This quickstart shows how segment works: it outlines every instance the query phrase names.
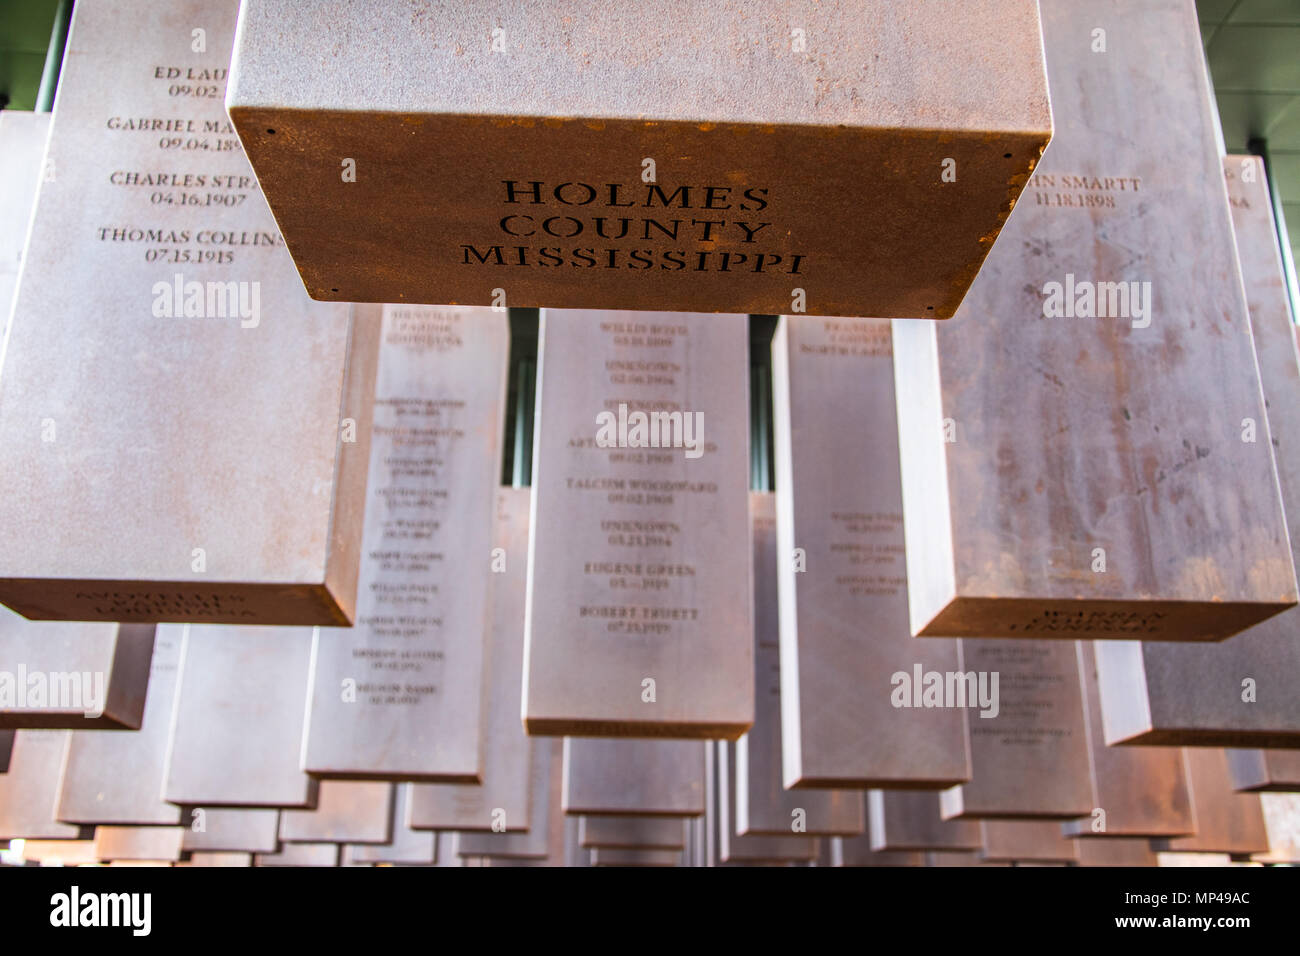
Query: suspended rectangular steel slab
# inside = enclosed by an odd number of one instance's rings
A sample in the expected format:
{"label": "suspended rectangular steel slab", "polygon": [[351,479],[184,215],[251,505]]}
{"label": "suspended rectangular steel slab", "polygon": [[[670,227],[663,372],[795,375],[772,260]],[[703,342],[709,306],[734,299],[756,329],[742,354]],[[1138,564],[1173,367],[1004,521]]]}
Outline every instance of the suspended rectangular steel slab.
{"label": "suspended rectangular steel slab", "polygon": [[169,802],[198,806],[309,807],[316,805],[317,783],[301,770],[302,743],[306,712],[312,631],[308,628],[243,627],[190,625],[185,627],[162,797]]}
{"label": "suspended rectangular steel slab", "polygon": [[479,782],[483,771],[483,710],[484,662],[488,628],[494,507],[500,472],[509,342],[507,317],[489,310],[386,306],[375,395],[355,627],[346,630],[320,629],[313,639],[312,682],[303,765],[309,773],[325,778]]}
{"label": "suspended rectangular steel slab", "polygon": [[410,827],[466,831],[489,830],[503,822],[506,830],[526,828],[530,810],[530,765],[533,743],[524,731],[520,719],[520,691],[523,667],[524,624],[530,493],[528,488],[503,488],[497,490],[493,546],[500,550],[501,571],[491,574],[489,583],[488,670],[485,678],[486,709],[482,784],[413,784],[408,809]]}
{"label": "suspended rectangular steel slab", "polygon": [[1193,834],[1196,829],[1196,820],[1191,803],[1187,774],[1181,749],[1172,747],[1127,747],[1106,745],[1095,655],[1096,644],[1080,640],[1076,645],[1084,693],[1085,727],[1094,805],[1089,816],[1063,823],[1063,832],[1068,836],[1112,839],[1126,837],[1167,837]]}
{"label": "suspended rectangular steel slab", "polygon": [[753,554],[750,542],[749,487],[748,316],[736,314],[545,311],[541,313],[526,630],[523,717],[529,734],[736,739],[753,721]]}
{"label": "suspended rectangular steel slab", "polygon": [[[1300,682],[1300,643],[1295,639],[1300,613],[1293,608],[1216,646],[1171,646],[1165,643],[1130,641],[1096,648],[1107,743],[1280,748],[1300,748],[1300,710],[1294,706],[1295,688]],[[1257,156],[1226,156],[1222,163],[1268,418],[1243,416],[1234,426],[1245,440],[1237,443],[1236,459],[1272,444],[1293,553],[1300,551],[1300,360],[1263,165]],[[1250,490],[1257,497],[1267,484]],[[1245,474],[1232,480],[1246,482]]]}
{"label": "suspended rectangular steel slab", "polygon": [[1297,592],[1250,328],[1223,185],[1201,35],[1191,3],[1080,4],[1075,0],[1041,0],[1041,11],[1056,134],[966,299],[950,323],[895,322],[894,339],[912,633],[943,638],[1037,638],[1217,642],[1297,605]]}
{"label": "suspended rectangular steel slab", "polygon": [[[237,4],[187,0],[162,5],[119,0],[83,0],[73,11],[48,149],[0,370],[0,600],[29,619],[344,626],[353,619],[378,307],[315,303],[306,295],[222,103],[237,13]],[[205,44],[201,52],[176,38],[201,22]]]}
{"label": "suspended rectangular steel slab", "polygon": [[244,2],[227,106],[312,297],[329,300],[489,304],[497,287],[517,306],[780,314],[801,293],[811,314],[947,318],[961,300],[1052,133],[1037,10],[1029,0],[969,0],[965,4],[789,1],[778,8],[675,0],[602,7],[599,16],[580,15],[562,0],[484,10],[441,0],[394,8],[252,0]]}
{"label": "suspended rectangular steel slab", "polygon": [[131,733],[100,731],[78,731],[71,735],[60,782],[56,815],[59,820],[86,825],[99,824],[167,825],[181,822],[181,808],[162,799],[163,780],[174,704],[181,643],[184,627],[180,625],[147,626],[151,634],[152,653],[148,671],[148,693],[138,731]]}
{"label": "suspended rectangular steel slab", "polygon": [[0,729],[139,730],[144,716],[154,638],[154,626],[30,621],[0,606]]}
{"label": "suspended rectangular steel slab", "polygon": [[916,642],[910,635],[891,330],[888,321],[781,316],[772,344],[773,417],[782,683],[781,704],[785,786],[792,787],[890,787],[939,788],[970,780],[971,769],[965,736],[966,712],[962,709],[912,707],[914,694],[895,695],[895,676],[958,671],[957,641]]}

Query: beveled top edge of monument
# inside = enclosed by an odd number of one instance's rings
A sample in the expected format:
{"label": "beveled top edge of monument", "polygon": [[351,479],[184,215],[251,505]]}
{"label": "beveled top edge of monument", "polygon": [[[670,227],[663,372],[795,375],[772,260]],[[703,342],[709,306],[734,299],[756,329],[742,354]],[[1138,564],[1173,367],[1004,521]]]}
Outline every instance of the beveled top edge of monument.
{"label": "beveled top edge of monument", "polygon": [[566,0],[543,0],[485,10],[453,0],[420,0],[401,6],[366,5],[363,12],[343,11],[341,0],[242,0],[226,107],[275,107],[355,111],[456,113],[485,116],[503,114],[545,117],[562,116],[857,127],[1051,131],[1051,116],[1037,0],[968,0],[960,5],[924,0],[901,4],[887,0],[773,0],[763,3],[644,0],[636,4],[600,4],[577,10]]}

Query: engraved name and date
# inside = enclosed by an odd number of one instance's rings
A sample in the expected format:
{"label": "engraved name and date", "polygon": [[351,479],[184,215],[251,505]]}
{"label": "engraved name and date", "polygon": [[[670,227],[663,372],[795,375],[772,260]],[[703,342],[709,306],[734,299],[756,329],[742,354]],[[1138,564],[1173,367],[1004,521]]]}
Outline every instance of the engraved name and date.
{"label": "engraved name and date", "polygon": [[[644,468],[662,466],[677,470],[682,457],[672,449],[599,447],[591,436],[575,433],[568,445],[578,455],[596,454],[605,458],[608,468],[594,469],[605,474],[565,476],[565,490],[603,505],[607,512],[598,525],[607,554],[582,556],[582,572],[609,596],[603,601],[582,602],[575,611],[579,620],[594,622],[614,636],[664,636],[684,633],[701,620],[702,608],[682,596],[699,594],[694,584],[698,569],[692,555],[683,552],[682,518],[685,499],[714,499],[720,487],[713,480],[647,476]],[[615,408],[621,403],[643,409],[682,411],[674,396],[681,395],[691,329],[684,324],[608,320],[600,324],[603,381],[612,393],[603,397],[605,408]],[[660,396],[646,396],[646,389],[665,388]],[[716,443],[704,442],[704,452],[717,451]]]}
{"label": "engraved name and date", "polygon": [[[454,547],[455,530],[443,520],[458,507],[452,468],[476,411],[450,376],[396,376],[392,384],[376,388],[369,482],[371,500],[365,516],[356,626],[348,651],[351,665],[346,672],[364,674],[357,686],[359,704],[382,707],[413,707],[427,704],[441,693],[451,643],[447,639],[445,615],[457,592],[456,579],[460,572]],[[395,306],[390,312],[383,340],[387,360],[428,369],[420,354],[438,352],[440,363],[461,363],[466,352],[464,317],[458,312],[433,313]]]}
{"label": "engraved name and date", "polygon": [[[167,115],[109,115],[104,126],[113,133],[136,137],[158,153],[159,161],[109,170],[106,177],[109,185],[132,193],[124,220],[96,225],[96,240],[141,249],[145,262],[172,265],[231,265],[246,250],[283,247],[283,239],[274,228],[250,228],[259,217],[271,226],[270,217],[258,211],[250,217],[250,199],[260,188],[243,155],[241,144],[223,108],[227,69],[157,65],[150,72],[156,90],[177,108]],[[219,217],[196,228],[192,220],[176,221],[173,213],[191,210]],[[192,114],[197,103],[201,113]]]}

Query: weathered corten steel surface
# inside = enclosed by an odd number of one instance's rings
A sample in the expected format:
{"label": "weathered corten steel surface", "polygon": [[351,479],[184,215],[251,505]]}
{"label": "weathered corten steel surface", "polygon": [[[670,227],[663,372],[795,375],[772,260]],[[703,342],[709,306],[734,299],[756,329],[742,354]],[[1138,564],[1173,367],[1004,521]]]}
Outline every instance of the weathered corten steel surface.
{"label": "weathered corten steel surface", "polygon": [[874,849],[869,836],[832,838],[829,842],[829,858],[824,865],[839,867],[875,867],[920,866],[925,865],[925,854],[918,851],[883,851]]}
{"label": "weathered corten steel surface", "polygon": [[940,796],[937,792],[893,790],[871,790],[866,793],[872,849],[879,851],[973,851],[980,848],[981,840],[978,821],[965,819],[945,820],[941,818]]}
{"label": "weathered corten steel surface", "polygon": [[491,11],[449,0],[426,0],[399,7],[290,0],[245,0],[226,104],[311,295],[326,300],[489,304],[500,287],[514,306],[770,313],[789,311],[794,288],[804,289],[809,314],[948,318],[960,302],[1052,133],[1037,7],[1031,0],[780,2],[654,2],[593,5],[557,0],[503,6]]}
{"label": "weathered corten steel surface", "polygon": [[1072,862],[1078,859],[1076,841],[1064,837],[1059,826],[1049,821],[1008,819],[1004,820],[986,820],[980,822],[982,845],[979,855],[983,860],[998,861]]}
{"label": "weathered corten steel surface", "polygon": [[1253,861],[1300,864],[1300,792],[1287,793],[1264,793],[1260,797],[1269,846],[1267,853],[1252,854]]}
{"label": "weathered corten steel surface", "polygon": [[94,853],[99,860],[176,861],[181,857],[184,828],[177,826],[97,826],[94,832]]}
{"label": "weathered corten steel surface", "polygon": [[465,865],[457,850],[459,835],[454,831],[443,831],[435,834],[436,839],[435,854],[435,866],[446,867],[452,866],[459,867]]}
{"label": "weathered corten steel surface", "polygon": [[590,852],[590,866],[677,867],[682,861],[682,851],[660,849],[651,849],[611,847],[595,847]]}
{"label": "weathered corten steel surface", "polygon": [[589,815],[602,814],[626,815],[630,813],[681,817],[703,814],[705,807],[705,743],[687,740],[585,738],[569,737],[564,739],[563,753],[564,769],[563,806],[566,813]]}
{"label": "weathered corten steel surface", "polygon": [[524,659],[523,721],[531,734],[736,739],[753,721],[753,561],[749,507],[748,316],[739,314],[549,311],[541,312]]}
{"label": "weathered corten steel surface", "polygon": [[1184,752],[1196,822],[1196,834],[1172,839],[1151,841],[1158,851],[1245,854],[1267,852],[1269,845],[1260,794],[1234,792],[1224,749],[1211,747],[1187,747]]}
{"label": "weathered corten steel surface", "polygon": [[51,730],[21,730],[15,732],[8,770],[0,776],[0,840],[35,838],[57,840],[73,840],[81,834],[81,828],[57,821],[54,814],[58,792],[59,776],[70,732]]}
{"label": "weathered corten steel surface", "polygon": [[[484,713],[482,695],[488,627],[494,506],[500,473],[509,340],[506,315],[483,309],[386,306],[376,385],[355,626],[349,629],[318,629],[313,640],[312,678],[303,767],[314,776],[337,778],[479,782],[483,771]],[[523,553],[514,556],[522,571]]]}
{"label": "weathered corten steel surface", "polygon": [[10,729],[135,730],[141,728],[150,681],[150,661],[155,641],[153,625],[118,625],[99,622],[32,622],[0,606],[0,729]]}
{"label": "weathered corten steel surface", "polygon": [[[75,9],[47,151],[53,178],[42,177],[0,377],[0,602],[29,618],[134,622],[347,625],[353,616],[377,323],[377,307],[314,303],[306,296],[220,101],[237,13],[234,1],[157,4],[144,0],[87,0]],[[202,22],[207,51],[191,51],[190,31]],[[356,422],[357,442],[344,438],[348,419]]]}
{"label": "weathered corten steel surface", "polygon": [[1106,839],[1075,840],[1075,847],[1078,866],[1123,867],[1136,867],[1157,866],[1157,856],[1148,839],[1133,837],[1113,837]]}
{"label": "weathered corten steel surface", "polygon": [[254,855],[254,866],[313,867],[333,867],[339,864],[341,845],[336,843],[284,843],[278,852]]}
{"label": "weathered corten steel surface", "polygon": [[[922,674],[959,671],[957,641],[914,641],[910,635],[897,423],[890,323],[862,318],[831,319],[783,315],[772,342],[772,367],[777,536],[780,637],[784,784],[791,787],[947,787],[971,778],[963,709],[910,706],[920,700]],[[798,569],[792,557],[798,548],[805,560]],[[900,673],[910,682],[905,689],[893,681]]]}
{"label": "weathered corten steel surface", "polygon": [[162,797],[169,802],[198,806],[310,807],[316,804],[317,784],[300,769],[308,689],[312,632],[310,628],[186,626],[182,646]]}
{"label": "weathered corten steel surface", "polygon": [[1243,861],[1233,861],[1228,853],[1174,852],[1169,852],[1157,850],[1157,867],[1222,867],[1245,866],[1254,865]]}
{"label": "weathered corten steel surface", "polygon": [[[945,818],[1043,818],[1064,820],[1088,814],[1092,808],[1088,755],[1078,662],[1074,646],[1063,641],[963,641],[962,660],[965,670],[983,678],[996,705],[970,711],[968,722],[972,774],[971,781],[940,792],[941,815]],[[992,693],[995,676],[997,691]]]}
{"label": "weathered corten steel surface", "polygon": [[285,809],[280,814],[280,840],[287,842],[389,843],[393,834],[393,784],[380,781],[351,780],[323,780],[319,784],[317,805],[311,809]]}
{"label": "weathered corten steel surface", "polygon": [[231,851],[198,851],[190,854],[188,859],[173,865],[180,867],[192,866],[197,867],[252,867],[253,854],[249,852]]}
{"label": "weathered corten steel surface", "polygon": [[[1098,645],[1096,651],[1107,742],[1204,746],[1300,748],[1300,710],[1295,689],[1300,682],[1300,609],[1290,609],[1218,645],[1175,646],[1166,643],[1127,641]],[[1258,443],[1271,438],[1293,555],[1300,552],[1300,362],[1263,164],[1257,157],[1234,155],[1222,161],[1267,413],[1267,438],[1260,418]],[[1246,485],[1246,492],[1262,498],[1265,486]],[[1241,444],[1240,449],[1261,448],[1263,444]]]}
{"label": "weathered corten steel surface", "polygon": [[753,523],[755,627],[754,652],[755,718],[752,728],[735,743],[736,834],[789,835],[797,819],[803,831],[811,835],[858,835],[865,832],[865,803],[862,791],[851,789],[788,790],[783,787],[782,692],[778,620],[777,575],[780,562],[778,553],[774,495],[762,492],[749,493]]}
{"label": "weathered corten steel surface", "polygon": [[[1041,5],[1057,134],[955,319],[945,323],[895,322],[894,346],[900,425],[911,627],[923,636],[1218,641],[1297,604],[1296,586],[1221,172],[1200,34],[1191,0],[1136,3],[1045,0]],[[1089,37],[1098,28],[1110,38],[1106,53],[1093,53]]]}
{"label": "weathered corten steel surface", "polygon": [[924,854],[926,866],[933,867],[1009,867],[1013,864],[1008,861],[984,861],[975,851],[929,851]]}
{"label": "weathered corten steel surface", "polygon": [[180,821],[186,826],[182,846],[185,851],[200,851],[274,852],[279,845],[279,810],[273,809],[203,807],[188,807],[184,811]]}
{"label": "weathered corten steel surface", "polygon": [[362,864],[432,864],[437,857],[438,835],[431,830],[412,830],[407,821],[408,806],[411,802],[411,788],[416,786],[412,783],[399,783],[393,790],[393,837],[386,843],[360,843],[347,845],[347,852],[352,861]]}
{"label": "weathered corten steel surface", "polygon": [[737,864],[751,862],[813,861],[818,857],[819,840],[809,835],[790,833],[786,835],[738,834],[736,827],[736,799],[735,744],[727,741],[706,741],[703,745],[716,751],[716,765],[706,774],[705,787],[717,787],[714,797],[716,814],[717,859],[722,863]]}
{"label": "weathered corten steel surface", "polygon": [[93,831],[87,831],[91,836],[81,839],[25,839],[20,857],[26,862],[36,862],[46,865],[77,866],[83,864],[93,864],[99,861],[94,852]]}
{"label": "weathered corten steel surface", "polygon": [[[147,671],[148,693],[138,730],[131,733],[91,731],[72,733],[62,771],[56,810],[56,818],[68,823],[158,825],[176,824],[182,820],[180,807],[162,800],[162,788],[173,707],[183,625],[144,626],[153,631],[151,660]],[[67,626],[59,624],[32,625],[51,627]]]}
{"label": "weathered corten steel surface", "polygon": [[686,846],[684,822],[676,818],[639,815],[583,815],[578,819],[578,840],[581,847],[684,850]]}
{"label": "weathered corten steel surface", "polygon": [[1226,752],[1234,789],[1248,791],[1291,791],[1300,792],[1300,752],[1292,750],[1246,749],[1228,749]]}
{"label": "weathered corten steel surface", "polygon": [[1093,810],[1090,816],[1062,824],[1064,834],[1077,837],[1164,837],[1191,834],[1196,828],[1181,747],[1112,747],[1106,745],[1093,641],[1078,641],[1076,645],[1084,694],[1085,724],[1093,798]]}
{"label": "weathered corten steel surface", "polygon": [[497,488],[493,546],[500,549],[505,569],[491,574],[489,583],[488,672],[485,678],[483,772],[481,784],[413,784],[407,810],[409,826],[422,829],[471,831],[503,826],[506,830],[526,828],[529,818],[531,753],[534,743],[523,730],[520,718],[526,572],[530,499],[529,488]]}
{"label": "weathered corten steel surface", "polygon": [[[495,831],[457,832],[454,853],[462,857],[493,857],[545,859],[563,851],[563,810],[561,805],[564,771],[563,740],[539,738],[533,741],[533,751],[530,767],[530,786],[529,813],[526,830],[522,832]],[[439,846],[439,859],[443,855]]]}

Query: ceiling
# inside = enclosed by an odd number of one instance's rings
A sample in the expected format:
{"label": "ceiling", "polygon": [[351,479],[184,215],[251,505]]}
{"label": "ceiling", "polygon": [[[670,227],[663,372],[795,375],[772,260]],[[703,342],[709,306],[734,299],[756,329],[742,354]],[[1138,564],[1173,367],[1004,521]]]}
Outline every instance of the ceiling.
{"label": "ceiling", "polygon": [[[1215,90],[1226,144],[1229,152],[1244,152],[1249,139],[1261,138],[1267,141],[1276,185],[1282,196],[1294,257],[1300,260],[1300,0],[1195,0]],[[57,0],[0,0],[0,97],[7,98],[9,108],[32,109],[38,88]]]}

